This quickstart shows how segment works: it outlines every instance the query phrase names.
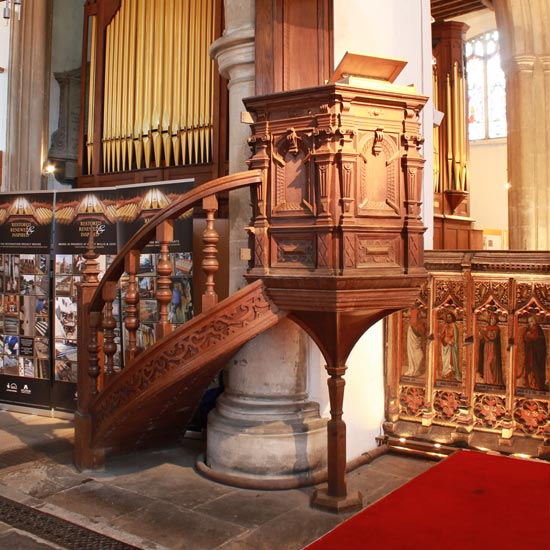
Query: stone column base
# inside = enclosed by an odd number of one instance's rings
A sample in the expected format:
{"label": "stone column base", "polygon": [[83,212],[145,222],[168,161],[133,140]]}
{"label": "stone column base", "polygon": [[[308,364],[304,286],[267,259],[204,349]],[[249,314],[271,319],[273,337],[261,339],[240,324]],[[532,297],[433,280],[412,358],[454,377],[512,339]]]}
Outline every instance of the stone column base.
{"label": "stone column base", "polygon": [[[240,405],[242,409],[229,417],[219,411],[226,409],[223,404],[209,414],[207,433],[207,453],[206,460],[200,460],[197,464],[199,471],[208,477],[228,484],[250,488],[279,489],[310,485],[320,482],[326,475],[326,419],[320,418],[317,403],[309,402],[300,403],[270,404],[272,409],[280,408],[278,419],[273,419],[276,414],[276,410],[271,410],[272,419],[252,420],[263,415],[250,413],[266,407],[257,400]],[[251,409],[244,415],[249,405]]]}

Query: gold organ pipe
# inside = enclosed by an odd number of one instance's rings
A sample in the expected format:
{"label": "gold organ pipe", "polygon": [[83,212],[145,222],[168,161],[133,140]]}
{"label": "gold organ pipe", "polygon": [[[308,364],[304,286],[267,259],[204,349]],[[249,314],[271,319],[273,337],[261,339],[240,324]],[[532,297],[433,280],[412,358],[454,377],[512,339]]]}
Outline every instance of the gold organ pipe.
{"label": "gold organ pipe", "polygon": [[[440,174],[440,146],[439,141],[440,135],[439,126],[434,125],[433,134],[433,140],[434,158],[433,165],[434,187],[434,193],[441,193]],[[434,69],[433,76],[433,102],[436,110],[440,110],[439,101],[439,90],[438,88],[439,84],[437,72]]]}
{"label": "gold organ pipe", "polygon": [[[208,63],[210,68],[209,73],[209,90],[208,113],[209,134],[208,145],[208,159],[209,163],[212,159],[212,151],[214,135],[213,129],[214,125],[214,104],[215,82],[216,75],[214,62],[208,53]],[[214,3],[209,3],[210,10],[209,14],[210,20],[210,37],[208,43],[208,47],[214,42],[215,32],[215,23],[216,19],[214,7]]]}
{"label": "gold organ pipe", "polygon": [[467,148],[466,125],[465,107],[466,103],[465,90],[465,79],[463,75],[460,75],[460,88],[459,92],[460,116],[461,140],[460,139],[461,149],[461,164],[462,168],[461,173],[461,189],[465,191],[467,190]]}
{"label": "gold organ pipe", "polygon": [[174,39],[174,0],[170,0],[167,9],[167,14],[164,34],[165,38],[164,49],[164,77],[162,131],[163,148],[166,167],[172,164],[172,152],[171,129],[173,121],[172,97],[175,84],[174,80],[173,61]]}
{"label": "gold organ pipe", "polygon": [[[119,10],[107,28],[106,39],[103,131],[103,170],[107,172],[146,167],[180,165],[210,162],[213,134],[214,65],[209,57],[208,48],[214,37],[214,3],[210,0],[122,0]],[[90,77],[90,97],[88,103],[88,170],[90,173],[93,150],[93,102],[94,70]],[[93,17],[91,33],[93,37],[91,51],[92,65],[96,64],[95,51],[97,40],[96,21]]]}
{"label": "gold organ pipe", "polygon": [[460,189],[460,154],[459,150],[460,130],[458,90],[459,90],[458,75],[458,65],[456,60],[453,65],[453,85],[452,89],[453,95],[453,165],[454,169],[453,178],[453,189]]}
{"label": "gold organ pipe", "polygon": [[117,35],[116,46],[116,60],[115,79],[116,83],[115,104],[115,114],[113,127],[114,133],[114,141],[113,145],[115,158],[116,171],[120,171],[122,166],[121,159],[121,130],[122,108],[122,68],[123,30],[123,25],[124,19],[122,10],[122,6],[116,17],[116,31]]}
{"label": "gold organ pipe", "polygon": [[203,119],[203,139],[204,143],[203,150],[203,162],[208,162],[209,160],[210,120],[210,94],[212,77],[211,72],[211,64],[208,49],[212,41],[211,32],[211,2],[206,1],[204,15],[205,37],[203,41],[204,57],[204,64],[203,68],[204,76],[204,90]]}
{"label": "gold organ pipe", "polygon": [[[144,80],[144,56],[145,44],[144,40],[136,40],[136,74],[135,87],[136,91],[133,138],[137,169],[140,170],[142,165],[143,157],[142,124],[144,113],[143,115],[144,96],[143,92]],[[137,0],[138,7],[137,10],[137,26],[136,35],[142,37],[145,27],[145,5],[144,0]]]}
{"label": "gold organ pipe", "polygon": [[172,112],[171,135],[174,163],[176,166],[180,164],[180,126],[179,126],[181,115],[180,107],[181,85],[181,76],[182,54],[183,50],[182,41],[182,27],[181,23],[182,17],[182,1],[176,1],[174,13],[174,41],[173,45],[174,55],[174,88],[172,96],[172,102],[171,106]]}
{"label": "gold organ pipe", "polygon": [[453,189],[452,168],[453,161],[452,152],[452,112],[451,91],[450,74],[447,72],[446,79],[446,123],[447,145],[447,189]]}
{"label": "gold organ pipe", "polygon": [[199,119],[200,97],[201,60],[200,56],[201,52],[200,33],[200,14],[199,16],[200,4],[195,12],[195,16],[191,22],[195,30],[195,56],[197,57],[193,66],[195,70],[193,74],[193,145],[195,164],[199,164]]}
{"label": "gold organ pipe", "polygon": [[96,43],[97,21],[96,16],[92,16],[91,19],[92,24],[91,33],[89,85],[88,102],[88,119],[87,142],[87,158],[88,174],[92,174],[92,164],[94,137],[94,123],[95,101],[95,91],[96,59]]}
{"label": "gold organ pipe", "polygon": [[187,158],[187,143],[188,121],[188,103],[189,87],[187,84],[189,81],[189,34],[190,6],[188,1],[184,0],[185,8],[182,12],[182,17],[180,24],[183,31],[182,38],[182,52],[185,51],[182,61],[182,86],[180,116],[180,130],[182,134],[180,139],[181,147],[181,160],[182,164],[186,164]]}
{"label": "gold organ pipe", "polygon": [[165,0],[160,0],[156,3],[153,37],[152,41],[154,70],[153,95],[151,122],[152,136],[155,165],[159,167],[161,163],[162,145],[162,137],[160,133],[161,116],[162,110],[162,88],[164,79],[163,68],[164,70],[163,59],[164,50],[162,38],[163,34],[164,10]]}
{"label": "gold organ pipe", "polygon": [[109,121],[110,125],[109,130],[109,138],[108,148],[110,171],[116,171],[115,159],[115,137],[116,111],[118,102],[116,95],[117,84],[116,79],[116,72],[118,41],[118,28],[117,30],[118,17],[115,17],[110,25],[111,35],[111,62],[109,70],[111,74],[110,78],[111,82],[110,113]]}
{"label": "gold organ pipe", "polygon": [[103,139],[103,163],[105,172],[110,172],[111,167],[110,158],[111,119],[112,97],[112,75],[111,71],[112,67],[112,34],[108,28],[106,35],[105,71],[104,100],[104,116]]}
{"label": "gold organ pipe", "polygon": [[135,113],[135,104],[136,76],[136,38],[137,16],[137,1],[129,1],[129,32],[127,33],[129,38],[128,47],[128,92],[127,96],[128,102],[128,107],[126,113],[126,131],[125,136],[127,155],[128,169],[132,169],[133,165],[133,155],[134,149],[132,135]]}
{"label": "gold organ pipe", "polygon": [[188,53],[188,77],[185,82],[188,89],[186,110],[187,118],[187,125],[186,130],[189,161],[192,164],[196,162],[194,155],[193,142],[193,128],[194,122],[193,117],[195,89],[196,84],[195,75],[196,56],[195,43],[195,28],[194,23],[196,18],[195,13],[195,9],[196,5],[194,1],[190,2],[188,23],[189,29],[188,39],[189,39],[187,51]]}
{"label": "gold organ pipe", "polygon": [[144,57],[145,70],[144,87],[144,107],[142,129],[142,134],[145,162],[146,169],[150,167],[152,157],[151,122],[153,106],[152,107],[153,98],[152,89],[153,85],[154,41],[154,24],[155,0],[148,0],[146,4],[145,48]]}
{"label": "gold organ pipe", "polygon": [[198,156],[199,158],[199,162],[204,162],[204,112],[206,88],[205,84],[207,72],[206,71],[206,27],[207,23],[206,18],[206,2],[202,0],[200,5],[201,13],[198,21],[199,29],[199,39],[200,65],[199,74],[203,76],[199,79],[199,106],[197,111],[199,146]]}
{"label": "gold organ pipe", "polygon": [[119,138],[121,153],[121,163],[120,167],[124,172],[127,168],[127,143],[128,127],[127,127],[129,103],[128,99],[129,89],[129,56],[130,50],[129,46],[130,34],[130,14],[128,2],[123,0],[121,4],[122,30],[122,46],[121,50],[122,70],[119,76],[122,80],[122,98],[120,126],[120,134]]}

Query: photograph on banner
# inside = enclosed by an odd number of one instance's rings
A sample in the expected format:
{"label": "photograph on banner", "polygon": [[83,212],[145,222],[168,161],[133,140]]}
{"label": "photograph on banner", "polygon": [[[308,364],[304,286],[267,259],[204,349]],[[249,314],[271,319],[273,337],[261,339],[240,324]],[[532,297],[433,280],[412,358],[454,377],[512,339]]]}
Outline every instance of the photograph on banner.
{"label": "photograph on banner", "polygon": [[50,248],[53,213],[54,193],[46,191],[29,193],[23,195],[16,193],[1,193],[0,198],[0,253],[18,254],[24,251],[34,255],[42,253],[49,256]]}
{"label": "photograph on banner", "polygon": [[54,192],[34,192],[23,195],[15,193],[3,193],[0,198],[0,400],[26,404],[47,405],[49,400],[50,358],[49,327],[50,279],[50,259],[54,205]]}
{"label": "photograph on banner", "polygon": [[[176,201],[185,193],[194,187],[194,179],[150,183],[117,187],[118,196],[117,209],[117,225],[118,248],[120,251],[135,233],[145,225],[160,211]],[[193,210],[188,210],[178,218],[174,220],[174,239],[170,247],[171,252],[192,251],[192,224]],[[158,246],[153,246],[157,243],[151,243],[144,252],[158,252]]]}
{"label": "photograph on banner", "polygon": [[[91,232],[93,236],[93,249],[99,255],[97,259],[100,279],[107,268],[107,258],[117,253],[117,233],[116,214],[117,192],[115,188],[98,188],[94,189],[61,191],[56,192],[54,219],[54,295],[53,299],[54,315],[54,356],[53,360],[54,380],[58,382],[76,384],[77,378],[77,339],[78,335],[77,300],[77,290],[85,265],[84,253],[88,250]],[[53,392],[57,395],[64,395],[63,399],[71,397],[69,392]],[[69,402],[60,405],[70,407]]]}
{"label": "photograph on banner", "polygon": [[[193,188],[194,180],[175,181],[150,183],[133,186],[118,186],[117,222],[118,226],[117,234],[119,250],[162,209],[177,201],[183,194]],[[169,246],[169,259],[172,265],[171,284],[172,298],[168,306],[168,319],[176,327],[192,317],[193,311],[191,295],[193,256],[193,210],[187,210],[173,222],[173,240]],[[140,256],[136,285],[139,296],[139,312],[141,324],[136,335],[137,348],[144,349],[155,343],[155,325],[159,316],[156,294],[158,289],[157,280],[157,266],[159,258],[159,243],[154,238],[143,250]],[[122,300],[124,301],[128,285],[128,278],[126,273],[122,278],[120,286]],[[124,346],[128,347],[129,339],[128,332],[124,327]]]}
{"label": "photograph on banner", "polygon": [[60,191],[56,191],[55,206],[55,236],[54,249],[56,255],[80,255],[86,252],[91,231],[93,234],[94,251],[99,254],[116,254],[117,250],[116,206],[117,194],[116,188],[93,188],[95,189]]}

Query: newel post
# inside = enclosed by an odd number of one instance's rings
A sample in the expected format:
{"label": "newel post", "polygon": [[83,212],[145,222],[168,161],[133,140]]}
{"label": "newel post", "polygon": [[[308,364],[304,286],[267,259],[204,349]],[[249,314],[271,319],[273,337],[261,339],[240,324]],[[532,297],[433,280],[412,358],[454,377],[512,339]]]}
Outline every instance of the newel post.
{"label": "newel post", "polygon": [[91,232],[87,251],[84,255],[86,261],[81,282],[78,286],[77,299],[77,313],[78,327],[77,346],[78,362],[77,385],[77,410],[75,414],[75,450],[74,459],[76,467],[80,470],[97,469],[102,467],[104,463],[104,449],[92,449],[93,427],[91,408],[94,399],[98,392],[98,380],[101,368],[98,355],[98,328],[101,321],[99,312],[90,312],[90,305],[94,294],[99,284],[98,254],[93,251],[93,236]]}

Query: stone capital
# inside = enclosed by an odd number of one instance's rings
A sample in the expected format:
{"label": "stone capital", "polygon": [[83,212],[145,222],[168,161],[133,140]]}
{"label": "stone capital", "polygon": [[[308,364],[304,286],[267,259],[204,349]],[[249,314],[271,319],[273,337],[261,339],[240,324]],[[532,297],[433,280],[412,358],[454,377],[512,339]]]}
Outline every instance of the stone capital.
{"label": "stone capital", "polygon": [[253,28],[245,27],[229,31],[225,31],[222,37],[216,40],[210,48],[210,55],[217,61],[221,75],[229,80],[229,86],[243,82],[254,81],[255,75],[255,33]]}
{"label": "stone capital", "polygon": [[503,67],[505,72],[520,73],[531,73],[534,71],[536,60],[536,55],[529,55],[523,54],[521,55],[516,55],[504,61],[503,62]]}

